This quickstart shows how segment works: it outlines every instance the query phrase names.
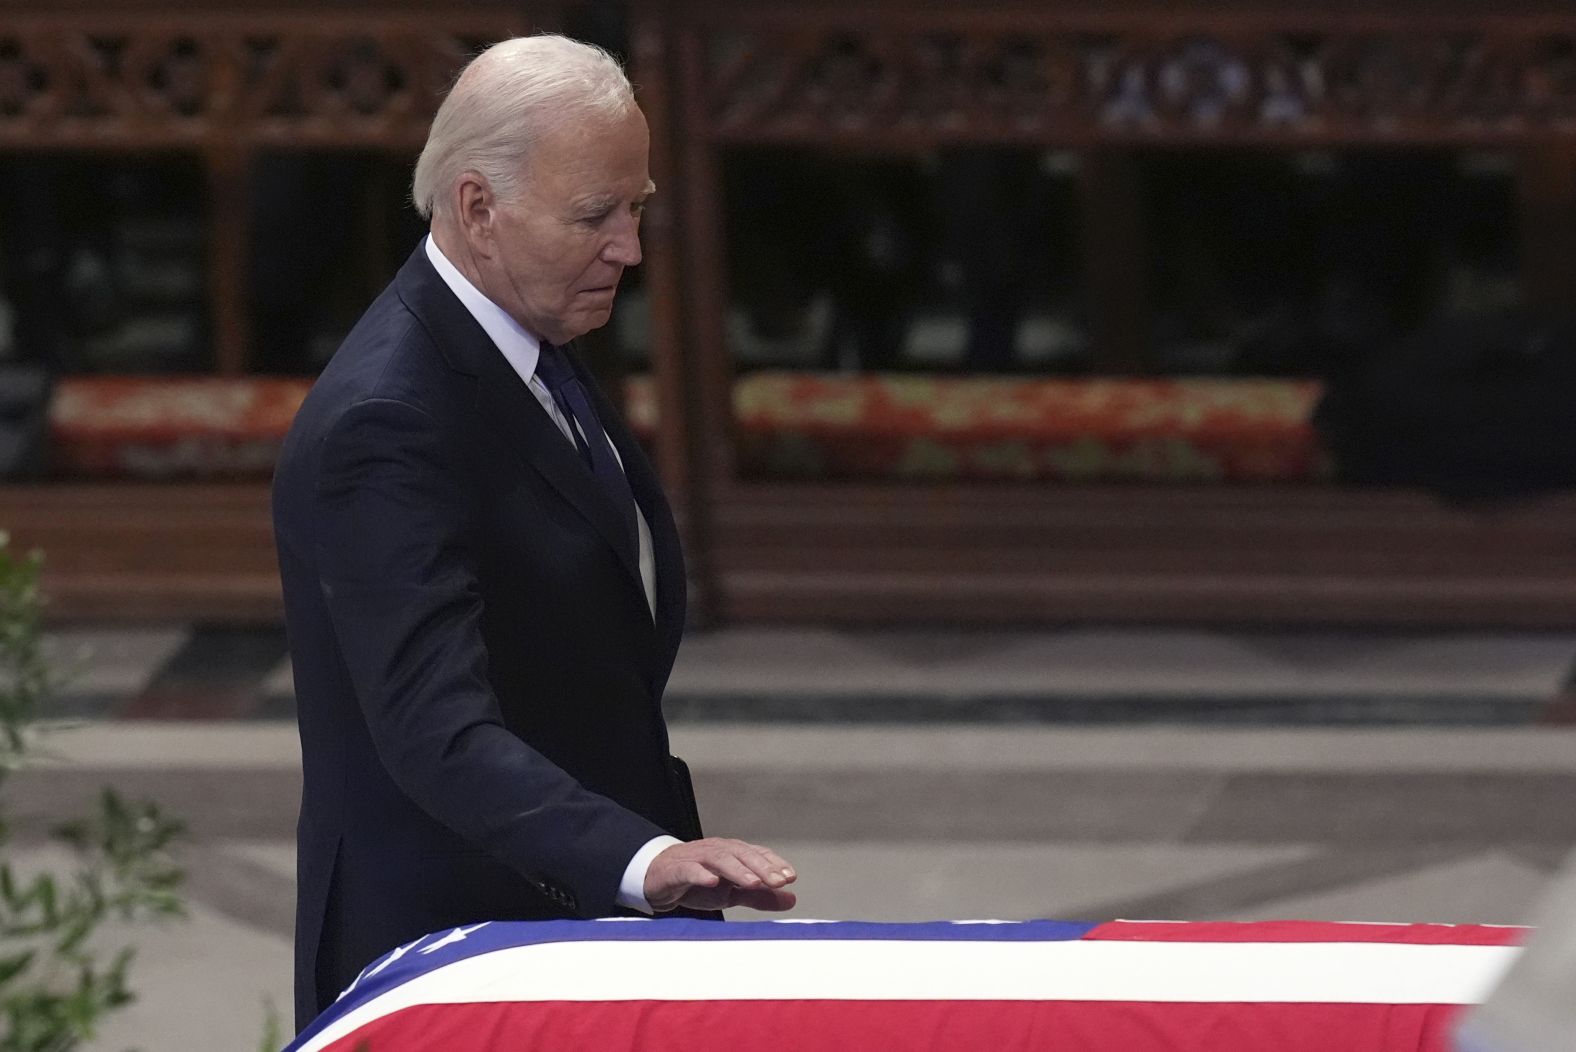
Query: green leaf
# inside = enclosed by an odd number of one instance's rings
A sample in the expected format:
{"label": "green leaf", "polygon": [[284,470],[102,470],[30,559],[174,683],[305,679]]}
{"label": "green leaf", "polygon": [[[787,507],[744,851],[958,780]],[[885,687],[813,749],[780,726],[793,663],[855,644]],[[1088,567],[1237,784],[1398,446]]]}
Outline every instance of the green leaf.
{"label": "green leaf", "polygon": [[0,956],[0,985],[10,983],[28,969],[36,958],[36,951],[29,950],[21,953]]}

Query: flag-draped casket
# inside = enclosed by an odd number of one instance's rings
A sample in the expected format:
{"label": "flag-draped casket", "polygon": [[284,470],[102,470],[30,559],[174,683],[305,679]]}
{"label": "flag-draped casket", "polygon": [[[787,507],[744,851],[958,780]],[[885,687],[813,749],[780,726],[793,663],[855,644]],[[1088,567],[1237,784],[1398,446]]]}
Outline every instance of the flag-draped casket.
{"label": "flag-draped casket", "polygon": [[1513,958],[1523,930],[1480,926],[1303,923],[1033,922],[949,922],[909,924],[792,921],[727,923],[668,919],[485,924],[431,935],[373,962],[339,1001],[292,1045],[289,1052],[547,1051],[558,1052],[729,1052],[770,1050],[960,1052],[1055,1049],[1059,1052],[1389,1052],[1448,1049],[1450,1024],[1461,1006],[1479,1002]]}

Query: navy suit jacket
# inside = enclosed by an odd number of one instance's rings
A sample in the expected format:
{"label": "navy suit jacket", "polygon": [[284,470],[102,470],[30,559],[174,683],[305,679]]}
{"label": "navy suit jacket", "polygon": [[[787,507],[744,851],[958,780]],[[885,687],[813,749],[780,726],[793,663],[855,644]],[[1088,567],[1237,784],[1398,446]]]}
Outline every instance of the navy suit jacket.
{"label": "navy suit jacket", "polygon": [[660,700],[679,645],[685,610],[685,573],[672,515],[645,455],[578,361],[574,363],[623,462],[632,491],[651,528],[657,576],[654,619],[617,510],[577,452],[418,248],[345,340],[306,398],[285,442],[273,487],[274,518],[297,698],[305,777],[299,824],[296,990],[298,1029],[310,1021],[375,957],[428,932],[482,920],[613,916],[619,880],[636,850],[655,835],[701,836],[688,771],[670,756]]}

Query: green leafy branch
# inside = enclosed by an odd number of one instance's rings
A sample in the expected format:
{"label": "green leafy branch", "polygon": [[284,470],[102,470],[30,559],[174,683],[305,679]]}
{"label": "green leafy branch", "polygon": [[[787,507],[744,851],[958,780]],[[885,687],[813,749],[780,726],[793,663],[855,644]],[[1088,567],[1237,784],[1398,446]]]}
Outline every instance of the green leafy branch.
{"label": "green leafy branch", "polygon": [[[183,828],[151,803],[129,803],[110,789],[103,790],[94,814],[55,829],[55,838],[72,849],[74,862],[64,871],[48,868],[27,874],[12,862],[7,825],[0,813],[0,1018],[4,1025],[0,1052],[69,1052],[94,1035],[104,1016],[134,1000],[127,981],[134,951],[124,947],[105,955],[91,939],[106,920],[136,921],[184,914],[179,888],[183,875],[169,851]],[[38,721],[61,686],[42,649],[42,602],[39,590],[40,555],[17,558],[0,532],[0,783],[38,758],[42,731]]]}

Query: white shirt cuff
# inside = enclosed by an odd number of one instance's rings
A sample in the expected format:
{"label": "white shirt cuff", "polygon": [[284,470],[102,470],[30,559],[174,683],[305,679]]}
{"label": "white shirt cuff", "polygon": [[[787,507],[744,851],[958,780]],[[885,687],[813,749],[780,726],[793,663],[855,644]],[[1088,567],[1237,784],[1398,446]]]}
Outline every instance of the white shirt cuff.
{"label": "white shirt cuff", "polygon": [[626,867],[615,900],[617,905],[651,915],[655,912],[645,898],[644,885],[650,865],[661,852],[672,846],[683,842],[671,836],[663,835],[652,839],[639,849]]}

